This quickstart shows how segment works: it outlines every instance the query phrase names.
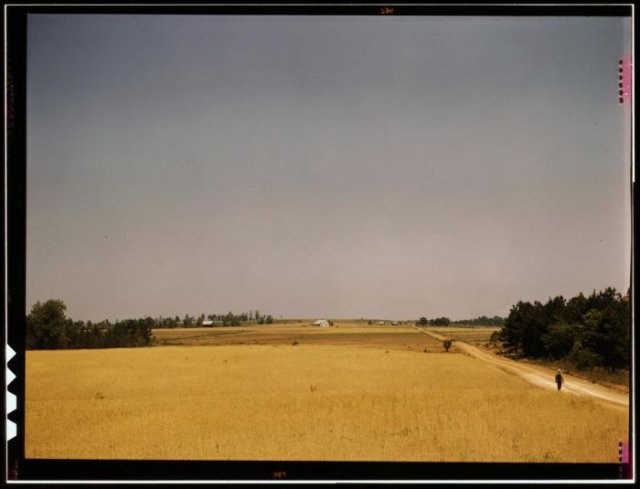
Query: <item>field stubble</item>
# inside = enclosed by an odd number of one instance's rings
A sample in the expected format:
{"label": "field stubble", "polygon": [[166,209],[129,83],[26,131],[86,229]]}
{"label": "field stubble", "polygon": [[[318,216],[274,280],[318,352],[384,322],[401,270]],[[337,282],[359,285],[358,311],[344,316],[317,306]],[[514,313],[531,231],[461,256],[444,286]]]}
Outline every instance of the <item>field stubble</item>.
{"label": "field stubble", "polygon": [[178,346],[138,349],[27,352],[26,457],[40,458],[121,459],[416,461],[531,462],[614,462],[617,457],[617,441],[626,437],[628,417],[585,398],[540,390],[513,376],[471,358],[454,353],[426,354],[415,352],[350,346],[275,345]]}

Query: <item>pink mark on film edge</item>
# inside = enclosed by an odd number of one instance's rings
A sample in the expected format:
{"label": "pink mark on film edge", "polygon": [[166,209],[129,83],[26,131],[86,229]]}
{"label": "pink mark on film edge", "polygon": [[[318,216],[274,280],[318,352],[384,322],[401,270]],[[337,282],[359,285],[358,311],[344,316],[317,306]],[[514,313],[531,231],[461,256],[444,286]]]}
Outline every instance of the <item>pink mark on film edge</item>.
{"label": "pink mark on film edge", "polygon": [[624,442],[620,441],[618,444],[619,461],[620,467],[620,477],[624,479],[632,479],[632,467],[629,461],[629,454],[630,448],[628,440]]}
{"label": "pink mark on film edge", "polygon": [[622,78],[622,88],[623,93],[621,97],[624,103],[630,103],[632,94],[632,72],[633,74],[631,58],[630,56],[625,56],[621,59],[622,61],[622,74],[621,72]]}
{"label": "pink mark on film edge", "polygon": [[629,463],[629,443],[627,442],[623,442],[622,444],[622,448],[621,461],[624,465]]}

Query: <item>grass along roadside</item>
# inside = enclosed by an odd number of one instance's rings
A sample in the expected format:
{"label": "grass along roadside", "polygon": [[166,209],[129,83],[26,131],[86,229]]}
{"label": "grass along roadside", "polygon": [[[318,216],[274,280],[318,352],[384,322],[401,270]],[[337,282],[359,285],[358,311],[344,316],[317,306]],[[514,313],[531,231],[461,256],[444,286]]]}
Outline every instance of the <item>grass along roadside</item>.
{"label": "grass along roadside", "polygon": [[446,336],[458,341],[462,341],[481,348],[486,351],[501,355],[525,364],[537,365],[554,370],[559,368],[566,373],[587,381],[592,382],[622,393],[629,393],[629,370],[623,369],[611,372],[603,368],[598,368],[579,370],[574,363],[567,360],[534,359],[514,357],[509,355],[505,355],[500,344],[491,341],[491,335],[495,330],[499,332],[500,328],[468,328],[428,327],[427,330],[435,332],[440,335]]}
{"label": "grass along roadside", "polygon": [[621,393],[629,393],[629,370],[619,370],[610,372],[602,368],[596,368],[584,370],[580,370],[571,362],[564,360],[553,361],[549,360],[527,359],[518,359],[519,362],[542,366],[552,369],[560,369],[565,373],[573,376],[593,383],[598,384]]}

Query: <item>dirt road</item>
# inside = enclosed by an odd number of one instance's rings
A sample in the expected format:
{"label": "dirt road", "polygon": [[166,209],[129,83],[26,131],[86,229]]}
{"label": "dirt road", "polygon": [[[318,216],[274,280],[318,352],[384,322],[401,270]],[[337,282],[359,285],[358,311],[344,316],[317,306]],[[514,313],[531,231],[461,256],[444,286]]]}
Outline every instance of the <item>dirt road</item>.
{"label": "dirt road", "polygon": [[[555,374],[554,370],[535,365],[528,365],[491,353],[469,344],[456,340],[453,345],[457,350],[478,359],[494,365],[508,372],[519,376],[539,387],[552,390],[558,390],[554,380]],[[616,392],[599,385],[564,374],[565,383],[561,391],[573,394],[589,396],[608,406],[626,410],[629,406],[629,395]],[[444,340],[446,336],[415,326],[422,332],[439,340]]]}

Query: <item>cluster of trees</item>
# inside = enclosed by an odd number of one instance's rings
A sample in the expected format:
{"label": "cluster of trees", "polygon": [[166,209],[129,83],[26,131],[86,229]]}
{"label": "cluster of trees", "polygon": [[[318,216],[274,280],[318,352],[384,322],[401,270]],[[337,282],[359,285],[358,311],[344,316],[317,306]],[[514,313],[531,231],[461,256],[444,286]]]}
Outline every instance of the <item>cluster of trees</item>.
{"label": "cluster of trees", "polygon": [[551,298],[544,304],[537,301],[533,303],[520,301],[513,306],[500,334],[500,339],[507,351],[531,358],[567,359],[575,364],[579,370],[594,367],[604,367],[610,370],[621,368],[628,368],[630,357],[629,351],[631,322],[629,292],[624,296],[611,287],[599,292],[594,291],[588,298],[581,294],[566,301],[562,296]]}
{"label": "cluster of trees", "polygon": [[49,300],[43,303],[37,302],[26,319],[26,349],[57,349],[127,347],[149,346],[152,339],[152,328],[155,321],[151,318],[121,320],[112,325],[108,320],[98,323],[75,321],[65,316],[66,306],[62,300]]}
{"label": "cluster of trees", "polygon": [[434,318],[432,319],[427,319],[426,317],[422,317],[415,323],[418,325],[426,326],[427,325],[448,326],[451,322],[449,318],[445,317]]}
{"label": "cluster of trees", "polygon": [[453,324],[460,324],[478,326],[503,326],[505,322],[505,319],[499,316],[489,317],[483,315],[474,319],[470,319],[458,320],[452,321]]}

